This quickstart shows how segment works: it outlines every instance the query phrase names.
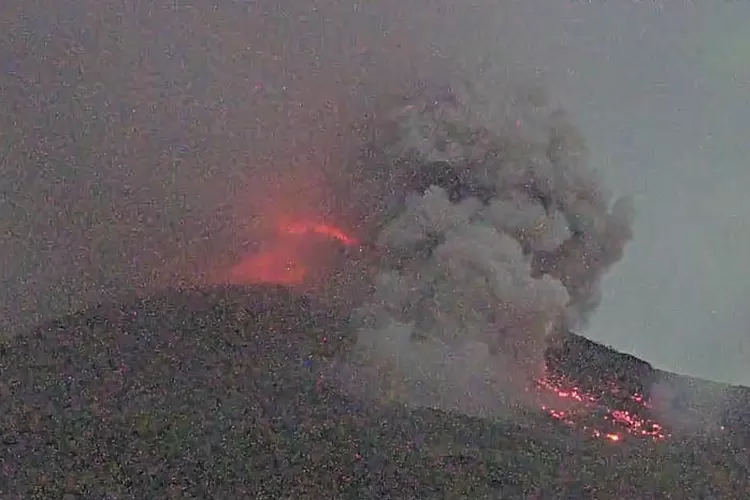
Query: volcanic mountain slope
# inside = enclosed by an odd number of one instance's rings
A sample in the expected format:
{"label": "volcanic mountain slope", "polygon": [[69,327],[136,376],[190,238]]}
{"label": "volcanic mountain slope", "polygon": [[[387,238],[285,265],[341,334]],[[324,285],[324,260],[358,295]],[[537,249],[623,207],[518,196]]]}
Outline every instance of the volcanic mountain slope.
{"label": "volcanic mountain slope", "polygon": [[586,396],[600,405],[612,408],[627,407],[644,420],[650,418],[668,420],[672,433],[687,434],[717,432],[738,443],[750,444],[750,389],[676,374],[656,369],[646,362],[633,356],[621,353],[570,332],[565,332],[556,336],[547,351],[546,356],[549,378],[561,386],[557,389],[572,391]]}
{"label": "volcanic mountain slope", "polygon": [[[514,422],[481,420],[425,409],[377,406],[342,395],[321,375],[332,359],[349,345],[350,333],[339,315],[281,287],[222,287],[168,292],[119,304],[102,305],[63,318],[5,342],[0,353],[0,498],[147,498],[420,498],[640,498],[748,498],[748,469],[734,443],[722,435],[686,436],[661,440],[634,438],[615,443],[561,422],[540,409]],[[582,338],[562,337],[549,357],[551,371],[580,366]],[[596,379],[596,367],[565,376]]]}

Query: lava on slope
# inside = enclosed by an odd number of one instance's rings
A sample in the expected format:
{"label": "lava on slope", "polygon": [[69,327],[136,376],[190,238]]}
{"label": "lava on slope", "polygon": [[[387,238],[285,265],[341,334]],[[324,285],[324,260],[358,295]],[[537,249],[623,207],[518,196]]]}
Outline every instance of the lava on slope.
{"label": "lava on slope", "polygon": [[540,407],[553,418],[581,429],[587,433],[613,441],[621,441],[627,437],[645,438],[660,441],[667,439],[671,434],[649,403],[651,396],[651,388],[655,380],[655,371],[647,362],[588,340],[569,331],[558,331],[550,337],[545,357],[546,369],[544,376],[537,380],[535,389],[540,393]]}
{"label": "lava on slope", "polygon": [[[546,375],[536,381],[536,389],[544,396],[553,396],[552,400],[557,399],[560,404],[548,403],[550,398],[544,397],[545,403],[540,403],[541,408],[553,418],[599,438],[603,438],[613,442],[620,442],[627,436],[663,440],[670,436],[663,426],[648,416],[649,410],[648,404],[643,394],[624,394],[615,382],[610,381],[607,385],[613,398],[607,398],[582,389],[569,377],[548,371]],[[616,400],[620,403],[614,406],[605,399]]]}

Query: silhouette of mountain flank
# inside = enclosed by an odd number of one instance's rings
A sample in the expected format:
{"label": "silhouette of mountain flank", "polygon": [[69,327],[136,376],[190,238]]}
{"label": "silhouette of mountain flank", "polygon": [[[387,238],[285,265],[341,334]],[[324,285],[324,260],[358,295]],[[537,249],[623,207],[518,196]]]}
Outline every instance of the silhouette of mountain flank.
{"label": "silhouette of mountain flank", "polygon": [[[533,409],[512,420],[485,420],[423,408],[371,404],[340,392],[323,376],[333,360],[350,346],[351,333],[344,316],[283,287],[259,286],[173,290],[120,303],[104,304],[58,319],[1,343],[0,352],[0,499],[304,498],[411,499],[484,498],[523,499],[599,499],[604,498],[749,499],[747,439],[748,390],[700,381],[655,370],[649,364],[566,332],[555,337],[547,353],[548,377],[591,397],[591,420],[616,413],[601,410],[642,397],[645,403],[632,411],[661,421],[662,436],[621,433],[622,439],[602,439],[579,421]],[[718,428],[709,430],[699,419],[683,425],[669,412],[680,406],[708,416],[695,397],[707,387],[726,396],[709,417]],[[649,404],[658,398],[663,409]]]}

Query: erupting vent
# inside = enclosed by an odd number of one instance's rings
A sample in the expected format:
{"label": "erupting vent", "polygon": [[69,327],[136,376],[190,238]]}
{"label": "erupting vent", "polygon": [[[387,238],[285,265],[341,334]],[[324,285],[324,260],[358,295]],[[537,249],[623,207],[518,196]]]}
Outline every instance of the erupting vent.
{"label": "erupting vent", "polygon": [[329,224],[317,222],[294,221],[279,224],[271,236],[263,244],[259,251],[247,257],[230,271],[230,281],[237,284],[247,284],[264,283],[290,285],[300,285],[306,282],[313,269],[323,265],[325,258],[313,250],[322,243],[337,242],[345,246],[356,246],[359,242],[339,228]]}

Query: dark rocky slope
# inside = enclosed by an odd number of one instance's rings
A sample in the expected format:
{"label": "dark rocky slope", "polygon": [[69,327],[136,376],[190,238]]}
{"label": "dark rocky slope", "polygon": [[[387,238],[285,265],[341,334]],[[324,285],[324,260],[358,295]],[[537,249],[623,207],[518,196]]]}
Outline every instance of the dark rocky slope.
{"label": "dark rocky slope", "polygon": [[[348,331],[339,316],[282,288],[261,287],[174,291],[144,299],[95,307],[50,323],[2,344],[0,363],[0,499],[104,498],[129,499],[206,498],[330,499],[563,498],[604,498],[737,499],[750,497],[746,450],[729,434],[700,433],[663,440],[633,439],[618,443],[594,439],[540,411],[514,422],[490,422],[429,410],[377,407],[343,396],[331,388],[319,374],[337,350],[347,348]],[[550,364],[596,389],[596,381],[620,376],[623,384],[647,385],[655,377],[668,377],[637,360],[605,349],[574,335],[561,336],[549,353]]]}

